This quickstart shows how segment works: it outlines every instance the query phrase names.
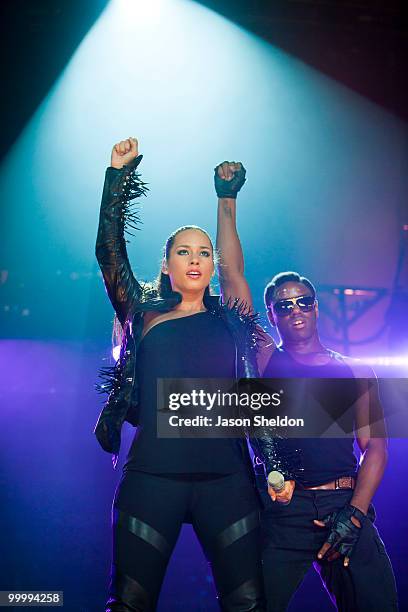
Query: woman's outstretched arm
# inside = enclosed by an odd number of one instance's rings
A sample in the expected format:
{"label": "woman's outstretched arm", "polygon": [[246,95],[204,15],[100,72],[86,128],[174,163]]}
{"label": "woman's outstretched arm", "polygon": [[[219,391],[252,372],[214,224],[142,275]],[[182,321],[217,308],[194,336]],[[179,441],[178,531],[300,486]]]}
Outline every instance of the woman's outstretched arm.
{"label": "woman's outstretched arm", "polygon": [[125,233],[132,229],[137,229],[138,217],[136,213],[131,210],[135,199],[146,194],[147,188],[136,171],[142,157],[138,152],[138,143],[136,139],[130,138],[114,145],[111,156],[111,165],[106,171],[95,251],[97,259],[101,269],[108,295],[122,326],[141,297],[142,291],[141,287],[133,275],[128,258],[126,247]]}

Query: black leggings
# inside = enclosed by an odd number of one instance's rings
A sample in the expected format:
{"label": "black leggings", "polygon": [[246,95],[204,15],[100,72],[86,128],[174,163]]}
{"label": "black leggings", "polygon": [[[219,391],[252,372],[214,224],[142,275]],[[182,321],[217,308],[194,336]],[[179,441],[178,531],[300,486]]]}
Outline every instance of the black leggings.
{"label": "black leggings", "polygon": [[109,597],[105,612],[150,611],[155,609],[168,562],[177,540],[183,522],[191,522],[212,569],[221,609],[227,611],[253,611],[260,612],[264,610],[259,524],[259,503],[254,486],[245,472],[207,478],[195,478],[179,476],[159,475],[134,471],[129,471],[123,475],[116,492],[113,505],[113,557]]}

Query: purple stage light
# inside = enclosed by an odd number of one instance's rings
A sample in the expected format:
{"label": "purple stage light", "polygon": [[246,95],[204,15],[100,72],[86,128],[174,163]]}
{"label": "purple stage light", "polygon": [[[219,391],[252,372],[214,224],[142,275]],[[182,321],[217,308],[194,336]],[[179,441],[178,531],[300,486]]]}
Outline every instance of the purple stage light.
{"label": "purple stage light", "polygon": [[386,356],[378,356],[359,358],[358,361],[363,362],[368,365],[374,366],[399,367],[408,367],[408,355],[400,355],[398,356],[394,355],[390,356],[384,355]]}

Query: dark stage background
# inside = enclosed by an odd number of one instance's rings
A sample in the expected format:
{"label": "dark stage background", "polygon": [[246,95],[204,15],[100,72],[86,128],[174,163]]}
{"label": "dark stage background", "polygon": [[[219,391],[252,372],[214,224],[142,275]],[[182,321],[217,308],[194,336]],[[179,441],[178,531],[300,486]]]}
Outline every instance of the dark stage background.
{"label": "dark stage background", "polygon": [[[192,221],[215,233],[215,201],[212,185],[212,167],[222,159],[243,159],[249,176],[239,201],[239,227],[246,258],[246,268],[257,308],[262,310],[262,289],[273,273],[293,268],[315,280],[320,296],[322,337],[328,345],[345,353],[370,359],[408,357],[407,166],[407,12],[405,3],[394,0],[306,0],[191,2],[183,0],[142,1],[16,0],[1,3],[2,111],[0,186],[0,299],[1,513],[0,589],[64,590],[66,611],[95,612],[103,609],[110,554],[110,505],[121,470],[112,471],[110,457],[99,448],[92,432],[102,402],[92,389],[102,360],[110,360],[111,311],[93,254],[104,169],[113,143],[132,134],[140,138],[145,159],[141,170],[152,191],[142,208],[143,228],[129,245],[130,258],[140,279],[156,276],[163,242],[173,228]],[[404,490],[408,441],[392,438],[387,473],[375,499],[379,528],[395,568],[402,611],[408,608],[408,592],[405,580],[408,533],[405,519],[408,503]],[[210,573],[190,526],[185,526],[170,565],[160,602],[159,612],[217,610]],[[334,609],[312,571],[291,605],[290,611]],[[382,365],[380,375],[407,377],[406,364],[400,369]],[[133,433],[131,427],[125,429],[122,462]]]}

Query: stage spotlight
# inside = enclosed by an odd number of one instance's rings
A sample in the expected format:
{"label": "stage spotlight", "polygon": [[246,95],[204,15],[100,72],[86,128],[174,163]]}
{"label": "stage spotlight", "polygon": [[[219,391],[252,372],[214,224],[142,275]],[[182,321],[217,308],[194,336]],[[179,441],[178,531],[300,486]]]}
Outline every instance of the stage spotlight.
{"label": "stage spotlight", "polygon": [[[93,251],[104,170],[109,163],[111,146],[119,139],[133,135],[139,138],[144,159],[141,171],[151,190],[142,208],[143,229],[128,245],[129,257],[138,279],[150,280],[158,275],[158,255],[165,239],[174,228],[191,222],[214,232],[216,216],[212,172],[215,163],[227,158],[244,160],[249,176],[239,213],[248,277],[259,301],[265,280],[280,269],[303,269],[324,284],[333,275],[356,285],[364,275],[366,284],[385,284],[393,253],[389,246],[390,215],[383,213],[383,193],[389,202],[399,202],[404,180],[395,171],[400,166],[404,130],[396,118],[205,7],[187,0],[111,0],[9,153],[0,170],[0,189],[4,202],[9,202],[3,247],[15,269],[21,268],[25,276],[45,279],[57,269],[89,273],[97,268]],[[108,322],[110,314],[101,297],[97,307]],[[60,314],[67,301],[61,293],[57,297]],[[360,233],[347,232],[351,220]],[[49,291],[44,290],[42,302],[49,305]],[[85,309],[87,299],[83,294],[79,297]],[[65,316],[72,318],[72,312],[66,307]],[[364,231],[369,217],[371,231]],[[87,326],[84,314],[79,325]]]}
{"label": "stage spotlight", "polygon": [[136,18],[139,24],[141,21],[145,22],[153,20],[159,17],[161,12],[162,6],[166,0],[111,0],[110,4],[115,10],[118,9],[123,18],[124,24],[133,22]]}

